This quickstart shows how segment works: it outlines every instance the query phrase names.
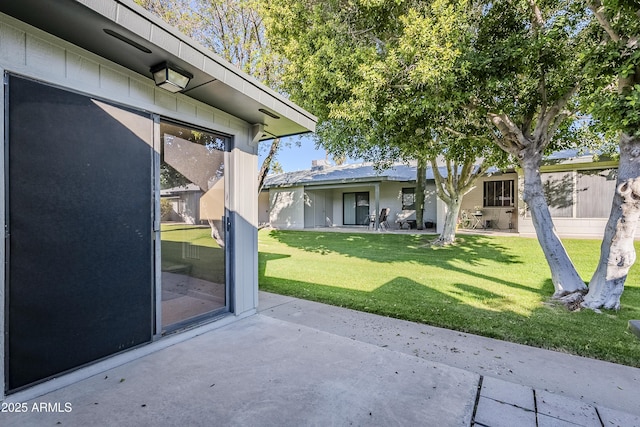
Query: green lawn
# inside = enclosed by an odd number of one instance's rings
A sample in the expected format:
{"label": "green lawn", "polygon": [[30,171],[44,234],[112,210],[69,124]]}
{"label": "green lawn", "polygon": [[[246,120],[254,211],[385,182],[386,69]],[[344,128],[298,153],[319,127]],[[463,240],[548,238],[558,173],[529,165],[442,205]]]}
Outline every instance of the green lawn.
{"label": "green lawn", "polygon": [[[550,274],[537,240],[530,238],[462,235],[460,244],[449,247],[430,247],[428,243],[434,235],[384,234],[260,230],[259,235],[259,282],[261,290],[278,293],[509,341],[640,367],[640,341],[627,330],[628,319],[640,319],[640,267],[634,265],[628,277],[620,311],[600,314],[587,310],[571,313],[547,303],[553,292]],[[599,255],[599,241],[568,239],[563,241],[582,278],[589,281]]]}
{"label": "green lawn", "polygon": [[[225,283],[225,253],[211,236],[211,229],[207,226],[201,226],[181,224],[161,224],[161,249],[162,257],[161,262],[163,271],[171,271],[172,266],[186,266],[190,276],[217,283]],[[197,256],[190,257],[189,252],[193,251]]]}

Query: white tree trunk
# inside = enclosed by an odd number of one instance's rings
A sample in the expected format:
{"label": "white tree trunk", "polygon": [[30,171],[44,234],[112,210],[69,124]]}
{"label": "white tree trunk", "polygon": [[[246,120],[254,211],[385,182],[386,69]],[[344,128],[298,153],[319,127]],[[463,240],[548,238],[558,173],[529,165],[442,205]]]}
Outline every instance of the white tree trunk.
{"label": "white tree trunk", "polygon": [[461,206],[462,198],[451,198],[446,203],[447,210],[444,221],[443,230],[436,242],[445,245],[453,243],[455,240],[457,222]]}
{"label": "white tree trunk", "polygon": [[461,169],[458,168],[458,164],[447,160],[447,175],[446,180],[440,173],[435,158],[429,159],[433,171],[437,195],[444,202],[447,207],[442,234],[432,243],[443,245],[451,244],[455,241],[456,227],[463,197],[474,188],[474,184],[477,180],[485,171],[485,165],[483,161],[476,169],[474,165],[475,158],[464,161]]}
{"label": "white tree trunk", "polygon": [[550,269],[555,290],[554,297],[560,297],[578,291],[586,291],[586,285],[577,272],[556,232],[544,194],[539,169],[541,159],[540,155],[533,156],[529,155],[520,161],[524,171],[524,186],[523,199],[529,207],[536,234]]}
{"label": "white tree trunk", "polygon": [[582,305],[591,309],[603,308],[616,310],[620,308],[620,299],[629,269],[634,264],[636,256],[634,244],[634,240],[640,211],[640,138],[636,138],[623,134],[620,139],[620,157],[616,187],[612,208],[601,246],[601,253],[599,262],[595,272],[589,284],[589,290]]}
{"label": "white tree trunk", "polygon": [[422,231],[424,228],[424,211],[425,197],[426,181],[427,159],[423,157],[419,157],[417,164],[417,174],[415,196],[416,219],[417,229]]}
{"label": "white tree trunk", "polygon": [[[208,218],[208,222],[211,230],[211,236],[218,244],[221,248],[225,248],[225,240],[223,236],[218,229],[213,220],[209,219]],[[224,228],[224,220],[222,223],[222,227]]]}

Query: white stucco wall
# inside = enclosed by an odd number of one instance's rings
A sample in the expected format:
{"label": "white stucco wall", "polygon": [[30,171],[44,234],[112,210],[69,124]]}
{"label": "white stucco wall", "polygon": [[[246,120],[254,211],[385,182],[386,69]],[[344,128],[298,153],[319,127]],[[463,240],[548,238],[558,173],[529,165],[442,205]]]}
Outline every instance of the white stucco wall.
{"label": "white stucco wall", "polygon": [[[594,238],[599,239],[603,237],[608,218],[583,218],[575,217],[554,217],[552,218],[557,234],[561,237]],[[529,237],[535,237],[536,235],[531,216],[520,208],[518,218],[518,231],[522,236]],[[594,169],[598,164],[590,165],[579,165],[570,173],[575,173],[581,170]],[[611,198],[607,197],[606,201],[593,199],[593,203],[602,203],[611,204]],[[636,231],[635,239],[640,239],[640,226]],[[519,188],[523,187],[523,177],[519,176]],[[521,199],[519,199],[520,206],[525,206]]]}
{"label": "white stucco wall", "polygon": [[[326,218],[329,218],[334,226],[344,226],[343,197],[344,193],[369,192],[370,214],[376,213],[375,184],[356,184],[352,186],[340,184],[335,188],[322,187],[318,190],[311,187],[305,189],[309,202],[314,206],[302,204],[304,214],[303,221],[304,227],[321,227],[326,226]],[[388,221],[392,228],[399,228],[395,222],[396,214],[402,211],[402,188],[416,187],[414,183],[391,182],[386,181],[380,183],[378,213],[383,208],[390,208],[390,215]],[[300,219],[289,210],[298,205],[290,201],[288,197],[282,199],[286,209],[283,215],[281,206],[275,215],[272,209],[271,225],[278,228],[300,228],[295,226]],[[428,184],[424,213],[425,221],[436,221],[437,217],[436,211],[435,184]],[[293,191],[290,189],[271,189],[270,202],[273,210],[273,195],[277,191]],[[294,198],[298,201],[299,194]],[[320,220],[323,214],[325,220]]]}
{"label": "white stucco wall", "polygon": [[[531,217],[525,213],[521,193],[523,186],[523,177],[514,172],[511,173],[498,174],[487,177],[483,177],[479,179],[474,189],[463,198],[462,208],[470,212],[474,210],[476,206],[483,206],[483,183],[487,181],[514,180],[515,201],[513,207],[482,207],[483,219],[491,221],[493,229],[516,232],[525,237],[536,237]],[[553,221],[556,231],[560,237],[602,238],[608,218],[553,217]],[[551,171],[556,170],[571,173],[581,170],[593,170],[612,167],[608,164],[600,166],[594,162],[590,164],[575,164],[562,167],[554,166]],[[593,203],[612,203],[608,197],[606,201],[594,199]],[[444,218],[444,207],[442,203],[440,215]],[[636,234],[636,238],[640,238],[640,228]],[[508,228],[511,222],[512,229]]]}
{"label": "white stucco wall", "polygon": [[304,229],[304,190],[302,186],[282,189],[271,189],[269,193],[270,219],[270,223],[272,227],[280,229]]}
{"label": "white stucco wall", "polygon": [[[380,208],[390,207],[390,213],[388,222],[391,228],[399,228],[399,224],[395,222],[399,214],[402,214],[402,188],[416,188],[416,184],[407,182],[390,182],[382,182],[380,189]],[[435,183],[427,183],[425,194],[425,203],[423,211],[423,217],[424,221],[437,222],[437,197],[435,194]],[[415,220],[415,211],[408,218]]]}
{"label": "white stucco wall", "polygon": [[262,191],[258,197],[258,210],[259,208],[258,217],[258,224],[265,224],[269,223],[269,191]]}

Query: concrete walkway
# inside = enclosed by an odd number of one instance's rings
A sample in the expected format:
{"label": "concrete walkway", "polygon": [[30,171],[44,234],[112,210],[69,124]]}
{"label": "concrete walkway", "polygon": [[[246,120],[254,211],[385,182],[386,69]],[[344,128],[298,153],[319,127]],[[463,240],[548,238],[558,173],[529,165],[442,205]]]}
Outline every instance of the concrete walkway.
{"label": "concrete walkway", "polygon": [[203,334],[24,403],[25,413],[0,413],[1,426],[176,426],[349,426],[614,426],[640,426],[640,369],[632,368],[503,342],[266,293],[260,293],[260,313]]}
{"label": "concrete walkway", "polygon": [[260,314],[309,327],[320,328],[326,332],[478,374],[479,388],[472,425],[485,426],[626,426],[640,426],[640,369],[502,341],[326,305],[279,295],[261,293]]}

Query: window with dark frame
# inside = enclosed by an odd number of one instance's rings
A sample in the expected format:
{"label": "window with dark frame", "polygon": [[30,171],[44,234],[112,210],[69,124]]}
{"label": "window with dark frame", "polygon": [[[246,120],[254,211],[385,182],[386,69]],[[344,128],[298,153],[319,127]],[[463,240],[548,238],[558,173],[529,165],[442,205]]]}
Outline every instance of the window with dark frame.
{"label": "window with dark frame", "polygon": [[415,210],[415,188],[402,188],[402,210]]}
{"label": "window with dark frame", "polygon": [[488,181],[484,182],[484,207],[498,207],[513,206],[514,198],[514,180],[504,180],[502,181]]}

